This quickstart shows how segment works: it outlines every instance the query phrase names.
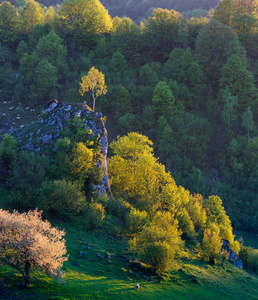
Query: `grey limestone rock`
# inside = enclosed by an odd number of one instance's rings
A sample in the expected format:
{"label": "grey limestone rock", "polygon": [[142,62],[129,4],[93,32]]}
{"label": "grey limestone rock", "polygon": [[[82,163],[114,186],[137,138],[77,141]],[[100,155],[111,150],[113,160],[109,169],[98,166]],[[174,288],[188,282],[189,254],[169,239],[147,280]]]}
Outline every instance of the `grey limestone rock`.
{"label": "grey limestone rock", "polygon": [[[87,128],[92,131],[92,135],[96,137],[99,136],[99,140],[101,145],[101,153],[103,158],[97,167],[102,168],[104,174],[101,182],[93,187],[97,195],[111,196],[107,165],[108,138],[102,113],[96,113],[89,109],[87,105],[82,104],[60,103],[54,99],[48,101],[41,113],[41,115],[37,120],[37,122],[32,122],[14,133],[15,138],[20,141],[20,149],[35,152],[39,152],[48,157],[50,161],[53,161],[53,157],[49,157],[49,152],[57,152],[54,146],[56,141],[60,136],[61,131],[67,127],[70,120],[76,116],[80,117],[85,123]],[[26,136],[31,140],[26,143]],[[36,137],[33,140],[32,137]]]}

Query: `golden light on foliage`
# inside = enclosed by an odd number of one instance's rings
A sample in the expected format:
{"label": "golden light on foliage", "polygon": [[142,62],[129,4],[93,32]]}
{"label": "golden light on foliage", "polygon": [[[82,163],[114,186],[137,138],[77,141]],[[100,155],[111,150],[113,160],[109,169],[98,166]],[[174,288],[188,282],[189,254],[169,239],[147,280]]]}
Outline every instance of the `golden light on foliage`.
{"label": "golden light on foliage", "polygon": [[105,83],[105,78],[104,74],[100,71],[98,71],[94,66],[89,70],[88,74],[82,77],[82,81],[80,84],[80,88],[79,92],[83,95],[87,92],[90,92],[92,96],[93,100],[93,111],[95,111],[95,102],[98,96],[102,95],[107,93],[107,87]]}
{"label": "golden light on foliage", "polygon": [[0,262],[16,269],[22,274],[26,288],[30,282],[30,273],[32,269],[38,269],[52,275],[58,276],[60,273],[60,269],[65,261],[67,261],[65,241],[63,237],[65,232],[56,228],[51,227],[51,224],[47,221],[42,221],[41,214],[36,208],[36,210],[21,214],[15,211],[13,213],[0,209]]}

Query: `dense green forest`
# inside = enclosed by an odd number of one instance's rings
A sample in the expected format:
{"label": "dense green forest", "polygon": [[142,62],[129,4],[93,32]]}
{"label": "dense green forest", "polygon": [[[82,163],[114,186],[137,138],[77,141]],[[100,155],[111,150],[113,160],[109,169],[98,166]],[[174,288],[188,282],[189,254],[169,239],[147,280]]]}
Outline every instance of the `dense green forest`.
{"label": "dense green forest", "polygon": [[[258,2],[249,0],[204,1],[192,2],[182,7],[183,1],[158,1],[163,8],[155,8],[155,1],[125,1],[126,11],[112,11],[116,5],[113,1],[85,0],[67,0],[50,7],[48,2],[22,1],[4,2],[0,3],[0,93],[1,107],[11,106],[0,114],[1,139],[0,148],[0,208],[26,210],[38,208],[43,210],[43,217],[59,221],[80,221],[86,230],[94,230],[105,222],[108,231],[117,236],[130,238],[129,247],[161,280],[163,274],[172,267],[174,260],[182,258],[187,251],[213,265],[219,262],[223,265],[228,256],[227,252],[221,250],[222,240],[228,240],[232,248],[242,258],[244,266],[257,273],[257,250],[244,246],[243,241],[234,239],[233,227],[257,232],[258,224],[258,130],[257,126],[258,108]],[[43,124],[50,114],[40,112],[45,103],[54,98],[69,104],[93,107],[87,113],[91,123],[97,112],[103,112],[97,122],[106,122],[110,145],[108,167],[113,196],[109,198],[95,194],[93,186],[99,183],[103,175],[99,166],[102,160],[100,141],[85,124],[85,115],[79,113],[67,122],[54,144],[49,147],[48,158],[42,153],[22,152],[21,137],[17,133],[25,126],[10,122],[8,115],[18,108],[16,119],[26,122],[27,110],[36,111]],[[179,11],[189,11],[196,8],[210,11],[206,17],[183,16]],[[99,75],[98,91],[88,87],[92,73]],[[26,128],[39,130],[33,122]],[[122,3],[115,8],[122,9]]]}
{"label": "dense green forest", "polygon": [[[18,105],[38,107],[51,98],[56,98],[61,101],[75,102],[92,101],[87,95],[83,96],[78,93],[80,80],[93,65],[105,74],[108,92],[96,101],[96,109],[103,112],[107,117],[107,124],[110,140],[131,131],[137,131],[149,137],[154,142],[154,153],[171,173],[176,182],[193,192],[205,195],[215,194],[221,197],[227,212],[235,225],[254,230],[258,225],[257,176],[257,96],[258,62],[257,1],[223,1],[218,4],[210,18],[194,18],[186,19],[177,11],[157,8],[146,21],[138,25],[129,18],[111,17],[106,9],[99,1],[73,0],[65,1],[59,8],[44,7],[31,0],[18,9],[8,2],[3,2],[0,7],[1,68],[0,66],[1,100],[10,100]],[[1,115],[1,123],[4,124],[5,116]]]}

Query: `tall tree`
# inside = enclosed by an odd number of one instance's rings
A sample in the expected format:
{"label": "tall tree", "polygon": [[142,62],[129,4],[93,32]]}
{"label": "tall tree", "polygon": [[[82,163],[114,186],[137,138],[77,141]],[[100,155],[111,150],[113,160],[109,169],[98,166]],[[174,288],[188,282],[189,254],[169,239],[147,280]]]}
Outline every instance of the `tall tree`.
{"label": "tall tree", "polygon": [[17,8],[13,6],[8,2],[2,2],[0,5],[0,39],[3,43],[7,43],[7,44],[11,42],[15,39],[18,29],[17,22],[18,16],[18,12]]}
{"label": "tall tree", "polygon": [[43,11],[38,2],[36,2],[33,0],[28,0],[26,4],[23,7],[19,16],[20,30],[21,28],[22,32],[29,33],[36,24],[42,24],[44,19],[43,12]]}
{"label": "tall tree", "polygon": [[116,52],[117,48],[125,57],[128,62],[134,64],[139,61],[139,42],[140,30],[139,26],[134,23],[130,18],[126,17],[122,18],[116,17],[113,19],[113,23],[114,29],[111,35],[111,46]]}
{"label": "tall tree", "polygon": [[256,105],[257,89],[254,83],[254,78],[252,72],[247,70],[247,65],[246,60],[235,54],[230,56],[227,61],[224,65],[221,70],[220,86],[223,90],[228,86],[230,93],[234,96],[238,96],[239,102],[239,106],[241,113],[249,106],[253,109]]}
{"label": "tall tree", "polygon": [[112,21],[110,16],[107,11],[104,7],[99,0],[66,0],[61,6],[57,13],[57,17],[55,22],[58,29],[62,32],[75,34],[75,37],[81,46],[85,43],[91,43],[93,38],[101,34],[108,33],[112,30]]}
{"label": "tall tree", "polygon": [[152,16],[148,18],[144,24],[142,24],[142,29],[144,36],[145,51],[151,55],[154,60],[163,62],[167,60],[169,54],[175,47],[180,45],[180,34],[182,27],[182,15],[177,11],[158,8],[159,9],[154,10]]}
{"label": "tall tree", "polygon": [[207,79],[207,83],[211,84],[213,88],[217,91],[222,66],[226,63],[227,59],[233,54],[245,55],[245,52],[239,43],[237,35],[231,27],[221,24],[217,19],[212,19],[209,23],[203,26],[197,38],[196,45],[196,50],[195,52],[202,69]]}
{"label": "tall tree", "polygon": [[224,107],[222,113],[222,115],[225,119],[228,125],[229,130],[231,128],[231,124],[234,119],[234,109],[238,102],[238,97],[236,96],[231,95],[231,94],[228,87],[223,91],[222,98],[223,103],[224,101]]}
{"label": "tall tree", "polygon": [[248,142],[249,142],[249,138],[250,138],[249,134],[250,130],[252,130],[254,127],[253,114],[250,108],[249,106],[243,114],[242,119],[242,124],[241,124],[243,128],[247,131]]}

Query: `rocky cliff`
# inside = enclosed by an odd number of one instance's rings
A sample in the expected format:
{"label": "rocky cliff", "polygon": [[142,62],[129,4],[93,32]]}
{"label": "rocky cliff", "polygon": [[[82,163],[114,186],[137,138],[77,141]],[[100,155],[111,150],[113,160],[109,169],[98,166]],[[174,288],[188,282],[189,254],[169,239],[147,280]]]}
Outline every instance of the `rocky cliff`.
{"label": "rocky cliff", "polygon": [[103,176],[100,184],[94,186],[95,192],[100,195],[106,194],[110,197],[111,193],[109,182],[107,163],[108,142],[107,133],[105,126],[105,122],[102,113],[94,113],[86,104],[82,103],[83,104],[60,103],[56,100],[50,100],[36,120],[18,130],[13,133],[21,150],[25,150],[34,153],[39,153],[48,157],[51,162],[51,154],[55,150],[54,146],[56,142],[60,137],[61,131],[67,127],[69,122],[76,116],[80,117],[86,125],[87,129],[92,130],[92,136],[97,137],[98,135],[101,147],[101,153],[103,158],[101,163],[99,163],[98,167],[103,169]]}

